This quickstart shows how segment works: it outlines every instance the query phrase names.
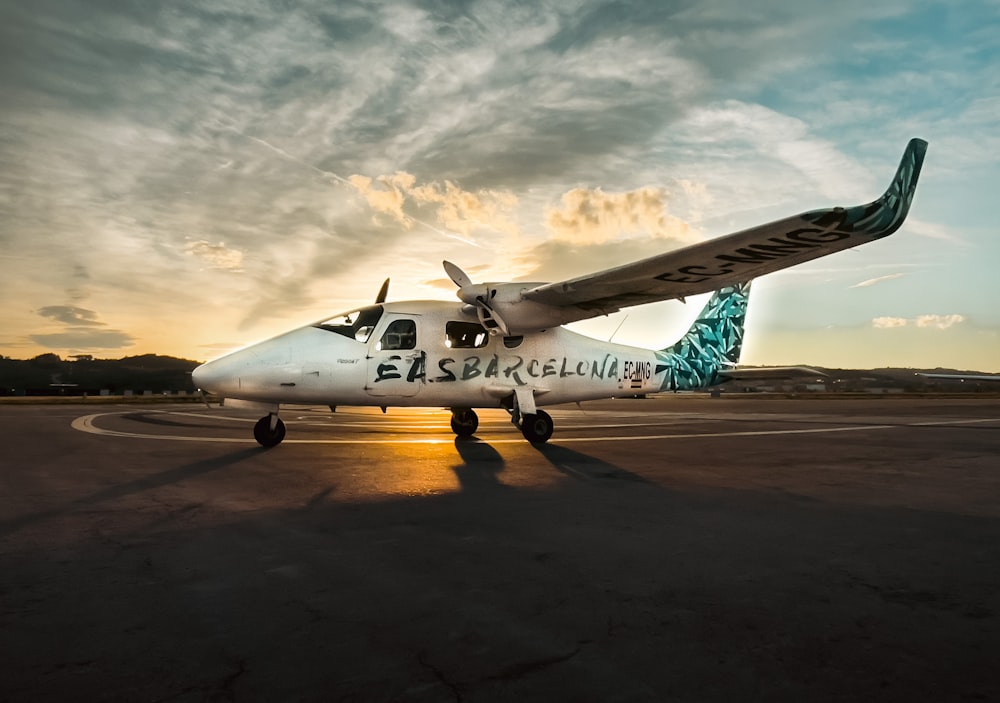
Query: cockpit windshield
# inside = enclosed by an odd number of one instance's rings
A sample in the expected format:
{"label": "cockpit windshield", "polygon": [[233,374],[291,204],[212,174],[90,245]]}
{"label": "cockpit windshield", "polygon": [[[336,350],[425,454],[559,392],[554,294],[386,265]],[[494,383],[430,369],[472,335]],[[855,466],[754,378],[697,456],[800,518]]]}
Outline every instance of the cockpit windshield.
{"label": "cockpit windshield", "polygon": [[314,327],[330,331],[360,342],[367,342],[383,312],[383,307],[379,305],[374,305],[339,315],[313,325]]}

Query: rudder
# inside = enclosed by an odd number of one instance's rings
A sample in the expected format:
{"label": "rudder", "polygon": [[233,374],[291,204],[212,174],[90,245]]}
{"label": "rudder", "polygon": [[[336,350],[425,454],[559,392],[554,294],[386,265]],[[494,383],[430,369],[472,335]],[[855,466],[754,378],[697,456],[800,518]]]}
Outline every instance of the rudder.
{"label": "rudder", "polygon": [[680,340],[671,346],[655,352],[657,359],[656,373],[666,372],[659,390],[684,390],[707,387],[719,383],[719,371],[738,364],[742,348],[745,323],[751,280],[715,291],[689,330]]}

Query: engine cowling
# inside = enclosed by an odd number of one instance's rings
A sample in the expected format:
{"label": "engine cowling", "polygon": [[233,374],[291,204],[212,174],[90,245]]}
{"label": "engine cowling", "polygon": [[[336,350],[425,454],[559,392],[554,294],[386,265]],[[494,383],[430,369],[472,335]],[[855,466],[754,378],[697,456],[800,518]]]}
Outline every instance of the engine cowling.
{"label": "engine cowling", "polygon": [[457,297],[465,303],[475,308],[479,321],[490,334],[508,336],[528,333],[546,329],[592,316],[592,311],[585,311],[574,306],[558,307],[525,299],[522,292],[545,284],[539,283],[475,283],[456,265],[448,261],[443,261],[445,271],[458,287]]}

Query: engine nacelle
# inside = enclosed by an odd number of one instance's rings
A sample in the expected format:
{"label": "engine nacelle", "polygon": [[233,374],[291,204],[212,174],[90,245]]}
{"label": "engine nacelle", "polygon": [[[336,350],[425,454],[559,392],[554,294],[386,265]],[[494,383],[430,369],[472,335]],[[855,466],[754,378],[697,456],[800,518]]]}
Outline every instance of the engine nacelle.
{"label": "engine nacelle", "polygon": [[464,286],[457,291],[458,297],[464,302],[475,307],[480,321],[490,334],[508,336],[528,333],[550,328],[592,316],[592,312],[573,307],[556,307],[524,299],[521,293],[543,284],[527,282],[523,283],[483,283]]}

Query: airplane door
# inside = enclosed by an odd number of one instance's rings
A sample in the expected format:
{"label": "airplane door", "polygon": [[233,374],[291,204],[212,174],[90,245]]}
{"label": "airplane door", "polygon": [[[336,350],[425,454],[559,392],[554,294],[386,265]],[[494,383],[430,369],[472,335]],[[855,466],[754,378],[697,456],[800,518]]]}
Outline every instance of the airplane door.
{"label": "airplane door", "polygon": [[426,357],[424,352],[417,348],[417,323],[413,318],[400,317],[390,320],[380,336],[371,343],[367,359],[367,374],[365,388],[368,393],[374,396],[412,396],[418,393],[424,382]]}

